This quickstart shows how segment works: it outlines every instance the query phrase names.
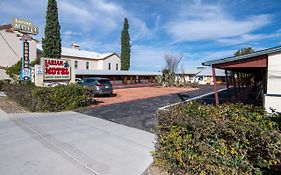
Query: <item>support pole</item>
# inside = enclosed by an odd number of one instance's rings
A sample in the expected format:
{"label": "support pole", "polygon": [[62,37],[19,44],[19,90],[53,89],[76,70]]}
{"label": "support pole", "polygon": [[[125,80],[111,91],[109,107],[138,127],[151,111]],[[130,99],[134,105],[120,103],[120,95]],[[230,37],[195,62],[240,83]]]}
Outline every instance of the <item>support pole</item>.
{"label": "support pole", "polygon": [[214,86],[215,97],[216,105],[219,105],[219,99],[217,86],[216,75],[215,69],[212,65],[212,74],[213,78]]}
{"label": "support pole", "polygon": [[240,83],[241,85],[240,77],[240,73],[238,71],[237,76],[238,83],[237,81],[238,85],[238,89],[240,93],[241,90],[241,87]]}
{"label": "support pole", "polygon": [[229,81],[227,71],[225,68],[225,76],[227,89],[229,89]]}
{"label": "support pole", "polygon": [[228,99],[230,102],[230,96],[229,83],[229,79],[228,74],[226,68],[225,71],[226,84],[228,95]]}
{"label": "support pole", "polygon": [[235,76],[235,72],[233,72],[233,83],[234,87],[235,97],[237,94],[237,90]]}

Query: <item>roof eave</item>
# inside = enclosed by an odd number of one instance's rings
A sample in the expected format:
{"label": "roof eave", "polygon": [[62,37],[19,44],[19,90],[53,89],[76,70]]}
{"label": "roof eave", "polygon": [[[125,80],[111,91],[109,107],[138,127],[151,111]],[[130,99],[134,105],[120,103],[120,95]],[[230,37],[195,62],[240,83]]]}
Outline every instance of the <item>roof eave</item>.
{"label": "roof eave", "polygon": [[250,54],[239,56],[229,57],[221,59],[214,60],[208,61],[202,63],[203,66],[211,66],[215,64],[219,64],[224,63],[235,61],[243,59],[247,59],[259,56],[266,55],[278,52],[281,52],[281,46],[276,47],[262,50],[255,52],[254,52]]}

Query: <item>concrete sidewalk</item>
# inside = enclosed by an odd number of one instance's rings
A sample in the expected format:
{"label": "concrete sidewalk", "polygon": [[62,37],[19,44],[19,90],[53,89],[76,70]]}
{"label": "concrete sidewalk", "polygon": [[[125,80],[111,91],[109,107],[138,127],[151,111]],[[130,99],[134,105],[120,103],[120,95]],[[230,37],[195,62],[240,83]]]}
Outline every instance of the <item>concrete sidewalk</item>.
{"label": "concrete sidewalk", "polygon": [[137,175],[142,174],[145,170],[153,161],[151,152],[154,148],[155,135],[147,132],[89,116],[74,112],[52,113],[43,113],[7,114],[1,111],[0,112],[0,174],[10,175],[23,174],[29,175],[36,174],[49,175],[56,174],[75,175],[80,174],[121,175]]}

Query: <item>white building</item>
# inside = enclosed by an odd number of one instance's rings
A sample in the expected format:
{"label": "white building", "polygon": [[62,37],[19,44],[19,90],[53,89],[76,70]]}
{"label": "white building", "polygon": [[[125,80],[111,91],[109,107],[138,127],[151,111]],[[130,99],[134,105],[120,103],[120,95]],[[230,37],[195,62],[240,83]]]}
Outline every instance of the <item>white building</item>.
{"label": "white building", "polygon": [[[61,59],[68,59],[71,61],[71,65],[75,67],[75,69],[80,70],[108,70],[117,71],[121,70],[121,60],[119,56],[115,53],[109,53],[103,54],[91,51],[81,50],[78,44],[72,44],[70,48],[62,47]],[[9,67],[17,63],[21,58],[23,54],[23,44],[21,40],[22,34],[18,32],[13,30],[11,25],[2,25],[0,28],[0,79],[6,79],[10,77],[5,73],[5,68]],[[38,44],[38,40],[32,39],[29,43],[29,49],[30,53],[29,54],[30,62],[36,59],[41,57],[42,52],[42,48],[41,44]]]}
{"label": "white building", "polygon": [[[281,112],[281,46],[279,46],[254,52],[246,55],[229,57],[216,60],[208,61],[203,63],[204,66],[210,66],[215,69],[215,68],[224,70],[231,71],[236,75],[238,81],[236,83],[234,80],[234,85],[239,87],[247,82],[245,81],[251,82],[251,87],[255,87],[259,90],[254,92],[258,93],[257,94],[255,101],[260,99],[263,103],[264,107],[270,112],[270,108],[276,109],[277,111]],[[218,93],[215,89],[216,99],[217,103],[219,103],[219,98]],[[216,73],[216,71],[213,72]]]}
{"label": "white building", "polygon": [[[119,56],[115,53],[109,53],[103,54],[91,51],[81,50],[80,51],[80,46],[77,44],[73,44],[72,43],[71,48],[62,47],[62,51],[61,56],[62,59],[68,59],[71,61],[71,65],[75,67],[75,69],[80,70],[111,70],[116,71],[121,70],[121,60]],[[42,47],[39,43],[37,46],[37,53],[39,58],[41,57],[42,51]]]}
{"label": "white building", "polygon": [[[11,25],[4,25],[0,26],[0,75],[0,79],[6,79],[10,77],[5,73],[5,68],[9,67],[13,65],[19,61],[23,55],[23,44],[21,40],[22,34],[18,32],[13,30]],[[29,54],[30,61],[32,61],[36,59],[37,55],[36,50],[37,40],[33,39],[29,42],[30,53]]]}
{"label": "white building", "polygon": [[[212,68],[199,66],[196,70],[189,70],[177,73],[177,78],[179,78],[183,81],[188,82],[194,83],[193,82],[197,83],[201,85],[212,85],[214,84],[212,74],[212,70],[210,69]],[[216,80],[218,84],[223,84],[221,83],[225,82],[225,75],[224,71],[217,69]]]}

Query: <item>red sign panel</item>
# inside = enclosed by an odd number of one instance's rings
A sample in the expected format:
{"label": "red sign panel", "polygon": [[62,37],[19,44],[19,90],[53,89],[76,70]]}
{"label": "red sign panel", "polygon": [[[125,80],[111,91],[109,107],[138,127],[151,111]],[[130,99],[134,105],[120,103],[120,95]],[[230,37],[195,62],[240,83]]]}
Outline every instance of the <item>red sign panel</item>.
{"label": "red sign panel", "polygon": [[57,59],[53,59],[45,58],[44,61],[44,80],[70,80],[71,76],[70,67],[70,62],[69,60]]}

